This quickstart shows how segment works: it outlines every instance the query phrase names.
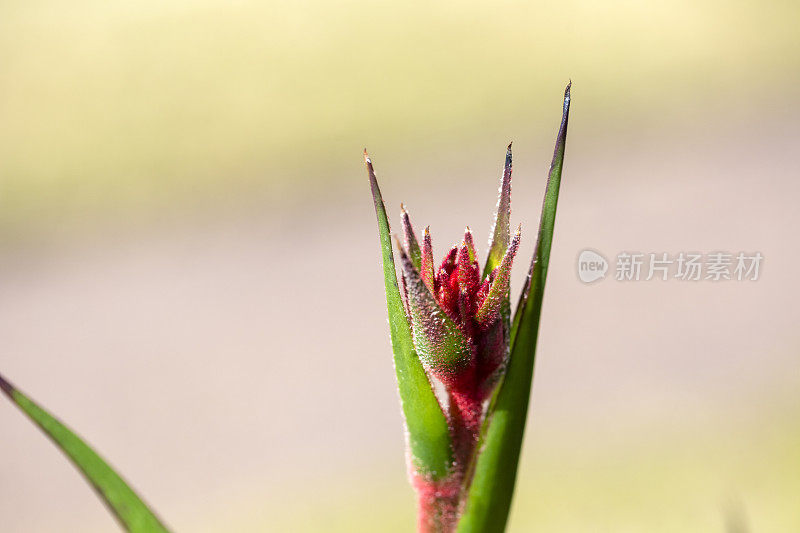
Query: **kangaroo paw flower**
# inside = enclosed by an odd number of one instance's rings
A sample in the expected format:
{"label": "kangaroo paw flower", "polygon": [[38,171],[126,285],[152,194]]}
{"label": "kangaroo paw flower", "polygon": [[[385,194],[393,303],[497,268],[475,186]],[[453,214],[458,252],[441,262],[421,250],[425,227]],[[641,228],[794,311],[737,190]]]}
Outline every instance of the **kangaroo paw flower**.
{"label": "kangaroo paw flower", "polygon": [[549,177],[535,252],[512,326],[510,298],[511,270],[520,245],[521,227],[510,236],[512,153],[510,143],[507,148],[486,260],[481,270],[472,231],[467,227],[462,241],[451,247],[436,268],[429,226],[424,229],[421,247],[405,206],[401,204],[402,239],[395,237],[401,275],[398,280],[388,220],[371,160],[364,152],[379,226],[390,327],[396,373],[406,428],[410,478],[418,496],[418,532],[423,533],[449,533],[459,531],[502,531],[507,520],[525,421],[533,369],[533,357],[552,237],[565,144],[570,98],[570,84],[565,91],[562,118]]}
{"label": "kangaroo paw flower", "polygon": [[[445,387],[447,402],[447,420],[455,463],[453,476],[463,475],[466,463],[474,450],[484,413],[483,403],[495,386],[509,353],[509,328],[508,321],[510,272],[520,239],[519,229],[511,241],[509,233],[510,203],[511,151],[509,145],[501,182],[496,219],[485,273],[482,277],[472,231],[467,226],[462,242],[453,246],[435,269],[429,226],[425,228],[421,248],[416,237],[410,216],[405,206],[401,205],[402,240],[395,238],[400,264],[400,292],[415,352],[431,380],[437,380]],[[374,189],[377,183],[371,171]]]}

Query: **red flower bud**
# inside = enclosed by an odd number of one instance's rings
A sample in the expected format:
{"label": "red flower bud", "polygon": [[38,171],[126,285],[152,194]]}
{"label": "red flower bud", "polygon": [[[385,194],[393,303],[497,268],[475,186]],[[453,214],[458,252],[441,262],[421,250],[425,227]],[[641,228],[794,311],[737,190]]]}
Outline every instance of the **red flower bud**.
{"label": "red flower bud", "polygon": [[484,275],[480,271],[472,232],[467,226],[462,243],[452,247],[444,257],[438,269],[434,268],[432,245],[429,228],[425,228],[421,250],[407,210],[401,205],[403,242],[397,241],[400,257],[404,302],[412,332],[414,347],[427,372],[443,384],[449,399],[449,419],[457,462],[463,463],[473,451],[483,413],[483,402],[488,398],[502,373],[509,355],[509,295],[511,267],[520,242],[520,229],[511,240],[509,229],[510,206],[511,153],[509,145],[500,191],[497,214]]}

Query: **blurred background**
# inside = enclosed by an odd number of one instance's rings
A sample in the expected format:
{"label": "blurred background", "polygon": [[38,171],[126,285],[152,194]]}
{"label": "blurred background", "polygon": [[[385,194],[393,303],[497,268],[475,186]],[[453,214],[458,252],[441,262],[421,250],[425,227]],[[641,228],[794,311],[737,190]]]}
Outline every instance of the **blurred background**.
{"label": "blurred background", "polygon": [[[530,417],[509,530],[591,532],[800,531],[800,367],[797,292],[800,154],[800,4],[792,1],[408,2],[90,1],[4,0],[0,13],[0,371],[94,444],[133,484],[176,531],[412,531],[415,500],[405,478],[402,426],[394,382],[375,221],[360,150],[368,146],[396,225],[402,200],[419,229],[430,223],[436,255],[442,255],[469,224],[485,254],[505,145],[514,140],[513,224],[522,222],[524,239],[511,292],[518,292],[530,257],[566,82],[573,80],[573,102],[558,217],[544,307]],[[72,466],[9,402],[0,403],[0,510],[4,532],[115,531],[116,524]],[[765,257],[758,282],[579,282],[575,262],[584,247],[615,257],[618,252],[760,251]]]}

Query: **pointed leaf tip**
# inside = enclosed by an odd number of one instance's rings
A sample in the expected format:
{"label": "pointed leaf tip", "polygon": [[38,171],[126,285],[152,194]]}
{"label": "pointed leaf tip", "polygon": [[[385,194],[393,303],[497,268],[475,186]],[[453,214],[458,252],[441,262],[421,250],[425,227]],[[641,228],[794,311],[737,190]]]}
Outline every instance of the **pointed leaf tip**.
{"label": "pointed leaf tip", "polygon": [[435,268],[433,260],[432,242],[429,229],[429,225],[424,229],[423,244],[423,248],[421,262],[421,270],[423,281],[430,291],[435,294]]}
{"label": "pointed leaf tip", "polygon": [[[559,128],[547,180],[540,219],[539,231],[537,237],[536,245],[529,269],[529,273],[519,299],[514,319],[515,329],[521,318],[533,284],[538,280],[541,284],[539,289],[543,295],[543,288],[546,277],[554,228],[555,217],[559,195],[566,140],[571,99],[570,91],[572,83],[571,79],[565,89],[561,122]],[[539,302],[536,312],[540,312],[541,302]],[[512,344],[514,341],[514,335],[512,331]],[[536,321],[538,329],[538,315]]]}
{"label": "pointed leaf tip", "polygon": [[[383,211],[385,214],[385,209],[375,173],[371,160],[365,149],[364,152],[364,161],[367,168],[373,200],[377,211]],[[380,221],[380,212],[378,215]]]}
{"label": "pointed leaf tip", "polygon": [[0,389],[7,395],[11,398],[14,388],[12,384],[6,380],[2,374],[0,374]]}
{"label": "pointed leaf tip", "polygon": [[468,225],[465,230],[464,243],[468,249],[470,261],[476,261],[477,254],[473,236],[472,231]]}
{"label": "pointed leaf tip", "polygon": [[510,223],[511,179],[513,167],[511,144],[509,144],[507,150],[502,178],[498,195],[497,210],[492,231],[490,237],[489,250],[482,277],[484,280],[500,263],[510,242]]}
{"label": "pointed leaf tip", "polygon": [[422,253],[410,220],[410,216],[404,206],[401,202],[401,217],[403,229],[405,250],[409,255],[414,265],[418,270],[422,270],[421,262],[422,258]]}

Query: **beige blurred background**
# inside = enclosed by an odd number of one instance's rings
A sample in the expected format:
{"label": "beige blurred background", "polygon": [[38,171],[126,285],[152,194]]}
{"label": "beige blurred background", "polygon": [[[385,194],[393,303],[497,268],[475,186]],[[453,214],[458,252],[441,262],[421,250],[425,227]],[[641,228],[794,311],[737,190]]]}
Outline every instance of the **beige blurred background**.
{"label": "beige blurred background", "polygon": [[[124,473],[176,531],[412,531],[414,504],[404,473],[402,429],[392,368],[375,222],[360,151],[368,146],[394,217],[404,201],[419,229],[430,223],[437,256],[470,224],[484,252],[506,143],[515,141],[513,221],[523,223],[524,242],[512,290],[519,290],[532,246],[565,83],[573,79],[573,106],[530,417],[509,531],[630,532],[800,532],[800,344],[797,297],[800,153],[800,4],[791,1],[559,2],[405,2],[39,1],[5,0],[0,6],[0,371],[75,428]],[[3,532],[114,532],[116,525],[78,474],[20,413],[5,401],[0,403],[0,511]],[[758,282],[603,282],[584,286],[575,275],[575,258],[584,247],[604,252],[759,251],[765,256]]]}

